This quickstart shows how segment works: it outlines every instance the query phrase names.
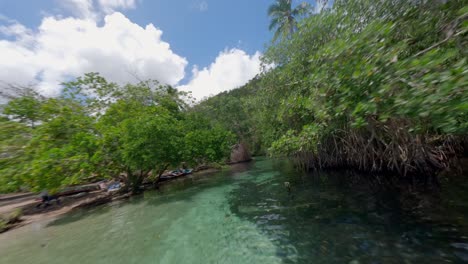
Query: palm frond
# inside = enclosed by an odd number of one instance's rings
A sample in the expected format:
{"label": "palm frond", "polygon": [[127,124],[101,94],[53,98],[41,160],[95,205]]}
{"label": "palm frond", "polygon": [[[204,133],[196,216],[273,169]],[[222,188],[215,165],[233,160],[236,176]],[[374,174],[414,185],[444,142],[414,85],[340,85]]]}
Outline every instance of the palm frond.
{"label": "palm frond", "polygon": [[276,29],[273,39],[273,42],[277,40],[281,36],[285,38],[291,37],[293,33],[297,30],[297,24],[296,17],[301,16],[307,13],[311,10],[310,4],[304,2],[292,10],[292,0],[277,0],[274,4],[270,5],[268,9],[268,15],[271,19],[269,27],[269,30],[273,30]]}
{"label": "palm frond", "polygon": [[312,6],[308,3],[306,2],[304,2],[302,3],[292,10],[291,14],[294,16],[300,16],[304,15],[308,13],[312,10]]}
{"label": "palm frond", "polygon": [[268,9],[267,13],[270,17],[273,14],[281,11],[281,6],[277,3],[270,5]]}
{"label": "palm frond", "polygon": [[279,0],[275,3],[269,6],[268,11],[268,16],[271,16],[275,14],[279,14],[288,12],[291,8],[290,7],[290,3],[289,6],[286,2],[289,0]]}
{"label": "palm frond", "polygon": [[270,31],[277,27],[280,21],[280,18],[278,17],[276,17],[272,19],[270,23],[269,28]]}
{"label": "palm frond", "polygon": [[284,34],[284,27],[285,27],[283,23],[275,32],[274,36],[272,41],[275,42],[280,36]]}

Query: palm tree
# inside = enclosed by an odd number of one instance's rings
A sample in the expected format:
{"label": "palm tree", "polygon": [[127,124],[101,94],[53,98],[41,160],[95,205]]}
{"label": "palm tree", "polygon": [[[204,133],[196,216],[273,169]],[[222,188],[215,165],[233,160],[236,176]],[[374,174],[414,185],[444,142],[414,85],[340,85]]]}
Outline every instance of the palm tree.
{"label": "palm tree", "polygon": [[303,15],[307,13],[311,10],[310,4],[304,2],[292,9],[292,0],[275,0],[277,1],[268,8],[268,16],[271,17],[271,22],[269,28],[270,31],[276,28],[276,31],[274,36],[273,41],[277,40],[280,35],[284,38],[290,38],[297,29],[297,23],[296,18]]}

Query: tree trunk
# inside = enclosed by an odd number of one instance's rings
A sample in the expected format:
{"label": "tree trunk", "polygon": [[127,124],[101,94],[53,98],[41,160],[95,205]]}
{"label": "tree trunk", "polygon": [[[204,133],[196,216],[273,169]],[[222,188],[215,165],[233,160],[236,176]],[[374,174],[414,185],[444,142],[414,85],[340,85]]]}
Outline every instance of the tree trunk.
{"label": "tree trunk", "polygon": [[160,180],[162,175],[164,172],[169,166],[167,163],[166,165],[157,172],[158,174],[157,178],[154,180],[154,184],[156,185],[158,184]]}

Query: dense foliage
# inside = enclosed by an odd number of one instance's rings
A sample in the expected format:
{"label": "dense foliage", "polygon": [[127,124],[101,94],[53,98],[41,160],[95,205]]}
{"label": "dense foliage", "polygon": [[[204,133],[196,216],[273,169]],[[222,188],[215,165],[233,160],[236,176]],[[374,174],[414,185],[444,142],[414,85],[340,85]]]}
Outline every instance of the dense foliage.
{"label": "dense foliage", "polygon": [[[264,63],[275,67],[238,91],[220,95],[202,103],[206,109],[235,104],[242,122],[233,122],[226,126],[236,133],[238,125],[244,123],[255,130],[249,136],[251,142],[258,142],[272,154],[293,156],[306,168],[349,166],[365,170],[396,171],[402,174],[425,172],[429,174],[447,166],[451,157],[460,151],[461,142],[468,132],[468,66],[466,53],[468,8],[466,2],[461,0],[447,1],[359,0],[353,1],[339,0],[334,3],[333,8],[324,10],[301,21],[297,32],[290,38],[271,45],[265,54]],[[219,123],[232,117],[232,111],[221,108],[217,111]],[[256,91],[255,96],[248,94],[254,86]]]}
{"label": "dense foliage", "polygon": [[94,177],[100,178],[124,176],[127,181],[127,186],[137,192],[144,180],[157,181],[159,176],[169,167],[175,167],[184,162],[193,165],[226,160],[235,138],[233,134],[217,126],[213,126],[205,119],[199,118],[187,111],[189,96],[169,86],[160,85],[156,80],[121,86],[108,82],[98,74],[90,73],[72,82],[64,84],[64,91],[59,98],[43,98],[36,94],[29,93],[9,101],[4,111],[5,117],[0,122],[1,131],[0,144],[0,192],[15,191],[22,188],[38,191],[46,188],[52,193],[58,191],[61,187],[80,183]]}
{"label": "dense foliage", "polygon": [[467,56],[468,6],[466,0],[443,1],[439,0],[335,0],[332,8],[326,8],[299,21],[292,19],[304,13],[291,8],[291,1],[277,1],[269,10],[273,28],[285,37],[278,42],[273,41],[263,57],[265,71],[243,87],[208,99],[192,107],[190,96],[153,80],[123,86],[108,82],[93,72],[66,84],[59,98],[44,98],[29,89],[15,98],[11,95],[0,120],[0,192],[15,191],[22,187],[34,190],[49,189],[52,193],[63,186],[79,183],[91,177],[114,177],[124,175],[129,187],[136,191],[144,180],[156,181],[163,171],[184,162],[195,164],[225,160],[236,138],[256,154],[288,155],[294,157],[304,169],[344,166],[371,171],[395,171],[402,175],[413,174],[427,175],[449,166],[451,158],[461,152],[468,130],[468,67]]}

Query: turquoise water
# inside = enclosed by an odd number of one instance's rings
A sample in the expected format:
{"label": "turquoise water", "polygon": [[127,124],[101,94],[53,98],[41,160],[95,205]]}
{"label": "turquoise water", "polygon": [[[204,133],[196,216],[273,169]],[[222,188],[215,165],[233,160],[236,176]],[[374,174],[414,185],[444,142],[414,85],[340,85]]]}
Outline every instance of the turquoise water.
{"label": "turquoise water", "polygon": [[[50,222],[38,223],[5,233],[0,235],[0,263],[114,263],[354,263],[468,263],[468,203],[467,194],[468,186],[460,184],[443,186],[443,192],[425,196],[407,195],[399,191],[363,183],[351,173],[340,172],[303,175],[295,172],[287,162],[266,159],[234,167],[230,171],[219,172],[209,176],[198,176],[165,185],[160,191],[148,192],[127,202],[121,202],[76,212]],[[293,186],[290,194],[284,186],[286,180]]]}

